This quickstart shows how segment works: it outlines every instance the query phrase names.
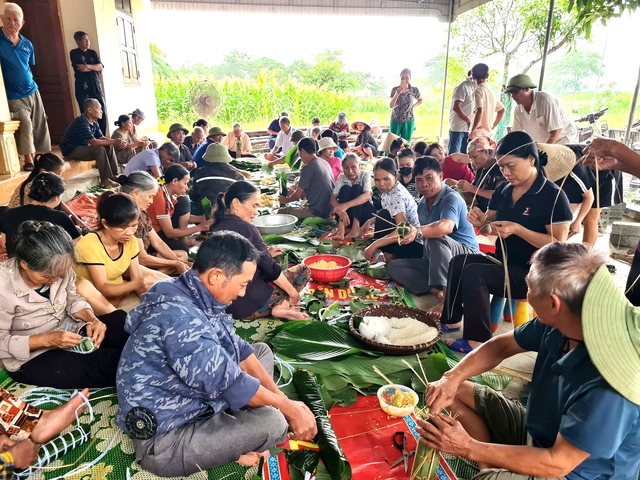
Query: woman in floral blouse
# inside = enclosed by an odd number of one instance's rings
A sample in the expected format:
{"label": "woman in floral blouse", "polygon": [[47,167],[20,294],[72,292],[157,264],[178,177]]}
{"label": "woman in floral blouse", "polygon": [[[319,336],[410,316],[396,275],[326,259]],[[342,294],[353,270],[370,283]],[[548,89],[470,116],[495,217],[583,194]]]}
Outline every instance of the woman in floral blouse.
{"label": "woman in floral blouse", "polygon": [[411,143],[414,127],[414,115],[413,110],[423,102],[423,100],[418,89],[410,84],[411,76],[411,70],[404,68],[400,76],[401,80],[400,85],[393,88],[391,94],[390,108],[392,108],[392,112],[389,130],[392,133]]}
{"label": "woman in floral blouse", "polygon": [[384,252],[387,261],[393,258],[422,258],[423,252],[423,246],[421,241],[417,240],[409,244],[403,245],[399,243],[395,225],[406,222],[416,227],[420,227],[416,201],[398,179],[398,171],[395,161],[389,158],[382,158],[375,163],[374,170],[374,183],[381,193],[380,197],[382,208],[375,217],[365,223],[362,230],[363,234],[368,232],[371,225],[375,223],[375,240],[364,252],[365,258],[369,260],[375,260],[377,250]]}
{"label": "woman in floral blouse", "polygon": [[[125,311],[119,310],[96,318],[88,302],[76,292],[75,275],[71,267],[74,261],[74,244],[69,235],[60,227],[47,222],[25,221],[16,236],[15,248],[11,258],[0,264],[0,288],[4,293],[0,299],[0,357],[11,378],[20,383],[59,388],[97,388],[115,386],[115,375],[120,355],[128,337],[124,331]],[[96,350],[89,353],[83,347],[88,345],[87,338]]]}

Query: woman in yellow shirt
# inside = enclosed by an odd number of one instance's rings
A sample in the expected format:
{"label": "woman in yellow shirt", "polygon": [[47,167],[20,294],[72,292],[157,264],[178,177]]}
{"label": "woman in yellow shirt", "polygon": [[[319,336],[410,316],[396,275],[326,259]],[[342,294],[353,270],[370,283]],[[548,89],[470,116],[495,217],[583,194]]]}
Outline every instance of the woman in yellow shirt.
{"label": "woman in yellow shirt", "polygon": [[138,260],[139,250],[138,242],[134,234],[137,228],[140,212],[134,200],[127,194],[108,191],[101,195],[96,207],[99,223],[96,231],[85,236],[76,244],[76,256],[77,262],[74,269],[79,280],[85,279],[90,281],[114,306],[118,307],[123,298],[133,294],[140,297],[153,283],[143,277]]}

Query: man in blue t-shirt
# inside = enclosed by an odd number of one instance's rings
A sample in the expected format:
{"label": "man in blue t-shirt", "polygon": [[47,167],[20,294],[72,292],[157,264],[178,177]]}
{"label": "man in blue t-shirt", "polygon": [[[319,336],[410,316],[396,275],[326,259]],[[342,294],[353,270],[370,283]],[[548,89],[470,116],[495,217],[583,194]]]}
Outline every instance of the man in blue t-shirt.
{"label": "man in blue t-shirt", "polygon": [[22,9],[14,3],[4,3],[1,16],[3,26],[0,30],[0,61],[9,108],[13,119],[21,121],[16,140],[19,155],[24,156],[24,170],[34,170],[33,160],[36,152],[51,152],[51,142],[44,107],[30,67],[35,65],[34,47],[31,42],[18,33],[24,24],[23,13]]}
{"label": "man in blue t-shirt", "polygon": [[392,260],[387,267],[388,274],[393,281],[402,284],[410,292],[417,295],[432,293],[439,299],[438,304],[428,312],[433,318],[440,318],[444,304],[446,293],[448,268],[451,258],[457,255],[478,253],[478,247],[473,227],[467,219],[467,208],[463,198],[443,182],[443,176],[440,164],[433,156],[419,157],[414,164],[413,173],[417,189],[422,196],[417,209],[421,227],[417,228],[412,226],[409,235],[405,236],[401,244],[408,244],[416,240],[423,239],[424,251],[422,259],[402,259]]}
{"label": "man in blue t-shirt", "polygon": [[[475,461],[481,471],[473,480],[527,480],[547,478],[573,480],[637,480],[640,464],[640,309],[631,305],[606,268],[607,255],[584,244],[555,242],[542,247],[533,257],[528,277],[528,301],[539,317],[510,332],[500,335],[478,347],[438,381],[430,384],[426,393],[426,402],[432,413],[429,424],[419,419],[419,433],[427,447]],[[505,359],[526,351],[537,352],[526,410],[523,405],[487,387],[465,381],[498,365]],[[451,417],[439,413],[448,408]]]}

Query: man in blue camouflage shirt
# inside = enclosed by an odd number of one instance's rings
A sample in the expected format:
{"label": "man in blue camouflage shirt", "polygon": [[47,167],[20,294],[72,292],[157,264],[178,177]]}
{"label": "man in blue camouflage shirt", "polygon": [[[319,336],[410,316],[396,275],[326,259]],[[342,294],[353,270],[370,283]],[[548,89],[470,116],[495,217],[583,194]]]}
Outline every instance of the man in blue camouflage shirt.
{"label": "man in blue camouflage shirt", "polygon": [[283,441],[290,426],[294,439],[310,441],[317,433],[314,416],[303,403],[289,400],[273,382],[273,355],[265,344],[250,345],[236,335],[231,317],[223,312],[231,302],[244,293],[255,272],[259,253],[246,239],[233,232],[217,232],[201,245],[192,269],[178,278],[159,282],[150,288],[139,306],[128,315],[125,328],[130,337],[122,353],[117,375],[119,407],[115,423],[133,438],[137,460],[145,470],[166,477],[187,476],[232,461],[238,461],[245,465],[257,465],[261,454],[274,445]]}

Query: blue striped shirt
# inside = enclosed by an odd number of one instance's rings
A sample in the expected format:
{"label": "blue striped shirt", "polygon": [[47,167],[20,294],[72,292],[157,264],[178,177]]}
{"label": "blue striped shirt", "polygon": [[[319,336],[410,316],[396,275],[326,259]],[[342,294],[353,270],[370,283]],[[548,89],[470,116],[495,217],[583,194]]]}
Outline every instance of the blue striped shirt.
{"label": "blue striped shirt", "polygon": [[104,137],[104,136],[96,120],[92,125],[84,114],[74,119],[66,130],[60,143],[60,149],[63,156],[68,156],[78,147],[89,146],[89,141],[92,139],[98,139]]}

